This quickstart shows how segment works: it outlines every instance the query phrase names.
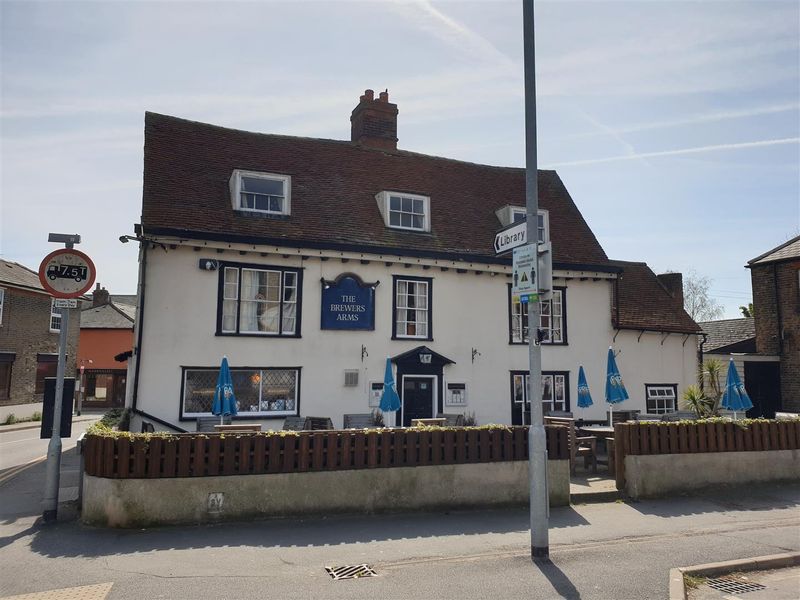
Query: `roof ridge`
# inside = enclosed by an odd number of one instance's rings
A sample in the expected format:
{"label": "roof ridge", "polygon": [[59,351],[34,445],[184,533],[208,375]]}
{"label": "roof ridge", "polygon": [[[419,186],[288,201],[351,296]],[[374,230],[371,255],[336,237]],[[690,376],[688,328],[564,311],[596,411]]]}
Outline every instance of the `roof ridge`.
{"label": "roof ridge", "polygon": [[698,324],[719,323],[733,321],[743,321],[754,320],[754,317],[738,317],[740,318],[721,319],[706,321],[698,322]]}
{"label": "roof ridge", "polygon": [[[178,121],[210,128],[238,133],[265,137],[328,143],[364,151],[383,154],[406,156],[414,156],[460,164],[473,165],[484,168],[513,171],[525,171],[525,167],[518,167],[495,165],[457,159],[403,149],[391,150],[374,148],[346,140],[328,138],[259,132],[213,124],[151,111],[145,111],[146,120],[150,116],[168,120]],[[554,169],[538,169],[539,173],[557,174]]]}

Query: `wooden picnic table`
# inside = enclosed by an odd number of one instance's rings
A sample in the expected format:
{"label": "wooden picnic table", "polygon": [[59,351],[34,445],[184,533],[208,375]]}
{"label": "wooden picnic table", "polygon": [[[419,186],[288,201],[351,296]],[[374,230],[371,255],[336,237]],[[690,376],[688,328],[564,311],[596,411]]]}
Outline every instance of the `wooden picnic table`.
{"label": "wooden picnic table", "polygon": [[236,431],[261,432],[261,424],[217,424],[213,426],[216,432],[232,432]]}
{"label": "wooden picnic table", "polygon": [[605,439],[614,439],[614,427],[605,425],[593,425],[591,426],[581,426],[578,428],[580,432],[590,435]]}

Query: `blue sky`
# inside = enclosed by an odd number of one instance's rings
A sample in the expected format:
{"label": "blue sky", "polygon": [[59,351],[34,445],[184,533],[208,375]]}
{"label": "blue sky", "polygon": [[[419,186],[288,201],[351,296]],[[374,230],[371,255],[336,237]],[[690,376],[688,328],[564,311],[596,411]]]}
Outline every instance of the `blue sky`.
{"label": "blue sky", "polygon": [[[254,131],[349,139],[349,114],[364,88],[387,89],[399,108],[399,147],[408,150],[497,165],[524,166],[524,140],[521,2],[77,2],[3,2],[1,40],[0,256],[35,268],[49,249],[47,231],[79,232],[98,266],[98,280],[116,294],[136,291],[136,248],[118,243],[119,235],[131,232],[140,215],[144,110]],[[641,1],[633,2],[536,2],[539,166],[556,169],[611,258],[647,261],[654,270],[696,271],[713,279],[712,291],[730,318],[752,297],[745,262],[800,232],[800,6],[797,2]]]}

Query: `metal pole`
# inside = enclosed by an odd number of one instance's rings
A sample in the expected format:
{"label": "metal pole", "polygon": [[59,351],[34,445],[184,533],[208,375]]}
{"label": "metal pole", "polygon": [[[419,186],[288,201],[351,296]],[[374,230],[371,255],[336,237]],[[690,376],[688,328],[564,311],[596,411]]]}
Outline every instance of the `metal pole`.
{"label": "metal pole", "polygon": [[60,463],[62,448],[61,431],[60,431],[65,368],[70,308],[61,308],[61,325],[59,339],[59,352],[52,433],[48,447],[45,480],[45,488],[43,502],[43,516],[45,523],[51,523],[57,521],[58,496],[60,472]]}
{"label": "metal pole", "polygon": [[[529,348],[529,393],[531,420],[529,431],[530,524],[531,530],[531,556],[534,561],[549,560],[549,504],[547,480],[547,452],[541,398],[541,349],[538,339],[540,309],[538,301],[528,301]],[[526,182],[527,242],[538,245],[538,176],[537,153],[534,19],[534,0],[523,0],[524,66],[525,102]]]}

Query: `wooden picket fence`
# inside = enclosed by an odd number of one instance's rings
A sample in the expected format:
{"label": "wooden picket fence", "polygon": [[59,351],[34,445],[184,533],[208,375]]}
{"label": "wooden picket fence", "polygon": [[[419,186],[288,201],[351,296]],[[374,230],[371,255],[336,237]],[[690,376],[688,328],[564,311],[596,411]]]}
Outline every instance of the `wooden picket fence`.
{"label": "wooden picket fence", "polygon": [[615,424],[614,438],[616,483],[618,489],[623,489],[625,484],[624,461],[626,455],[642,455],[784,450],[800,449],[800,420],[785,421],[752,421],[744,425],[731,422],[701,422],[643,423],[631,422]]}
{"label": "wooden picket fence", "polygon": [[[164,478],[343,470],[528,460],[527,427],[489,428],[462,428],[422,430],[396,428],[367,432],[362,430],[252,433],[192,433],[163,436],[156,435],[127,437],[88,435],[84,443],[85,472],[89,475],[110,478]],[[568,460],[568,429],[561,426],[546,426],[548,457],[552,460]]]}

